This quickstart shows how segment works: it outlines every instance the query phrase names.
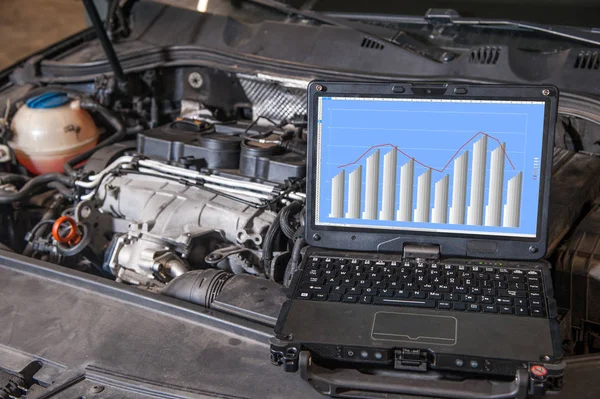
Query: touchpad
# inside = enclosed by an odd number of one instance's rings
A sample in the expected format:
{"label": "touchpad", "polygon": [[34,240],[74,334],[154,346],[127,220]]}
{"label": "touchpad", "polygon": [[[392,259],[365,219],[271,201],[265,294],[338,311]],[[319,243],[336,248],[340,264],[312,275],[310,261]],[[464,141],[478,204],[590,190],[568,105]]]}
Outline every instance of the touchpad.
{"label": "touchpad", "polygon": [[377,312],[374,317],[372,333],[372,339],[377,340],[383,340],[403,342],[424,343],[442,345],[452,345],[456,344],[457,332],[457,318],[449,316],[424,315],[396,312]]}

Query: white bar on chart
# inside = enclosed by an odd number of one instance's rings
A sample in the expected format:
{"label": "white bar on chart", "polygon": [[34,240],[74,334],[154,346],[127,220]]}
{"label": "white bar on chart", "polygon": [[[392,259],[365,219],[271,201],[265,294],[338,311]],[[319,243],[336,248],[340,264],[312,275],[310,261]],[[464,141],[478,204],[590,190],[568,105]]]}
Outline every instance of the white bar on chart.
{"label": "white bar on chart", "polygon": [[507,200],[504,206],[504,213],[502,227],[520,227],[520,210],[521,206],[522,184],[522,172],[519,173],[508,181],[507,188]]}
{"label": "white bar on chart", "polygon": [[385,154],[383,158],[383,177],[382,200],[382,206],[379,219],[382,220],[394,220],[394,216],[396,185],[397,152],[394,148],[392,150]]}
{"label": "white bar on chart", "polygon": [[348,183],[348,207],[346,215],[346,218],[352,218],[356,219],[360,218],[361,199],[362,185],[362,164],[349,174]]}
{"label": "white bar on chart", "polygon": [[501,145],[491,152],[490,169],[490,176],[488,190],[488,203],[486,207],[485,218],[485,226],[501,226],[502,199],[504,174],[505,143],[502,143]]}
{"label": "white bar on chart", "polygon": [[453,180],[452,203],[449,214],[449,224],[465,224],[466,204],[468,162],[469,152],[465,151],[462,155],[454,160],[453,175]]}
{"label": "white bar on chart", "polygon": [[344,195],[345,175],[345,171],[343,170],[335,176],[332,180],[331,208],[331,210],[329,217],[336,218],[343,218],[344,204]]}
{"label": "white bar on chart", "polygon": [[467,210],[467,225],[483,225],[483,207],[485,188],[486,160],[487,152],[487,136],[484,136],[473,145],[473,155],[471,177],[471,187],[470,204]]}
{"label": "white bar on chart", "polygon": [[434,206],[432,209],[432,214],[431,223],[447,223],[448,212],[448,202],[449,180],[449,175],[445,175],[442,179],[435,183],[434,190]]}
{"label": "white bar on chart", "polygon": [[399,207],[396,218],[399,221],[405,221],[409,222],[412,221],[413,195],[414,173],[414,160],[412,158],[400,168],[400,184]]}
{"label": "white bar on chart", "polygon": [[376,150],[372,155],[367,158],[366,163],[366,178],[365,201],[365,209],[363,213],[363,219],[370,219],[374,220],[377,219],[378,198],[379,178],[379,158],[380,151]]}
{"label": "white bar on chart", "polygon": [[414,222],[429,222],[430,204],[431,178],[432,173],[430,168],[418,177],[417,190],[417,204],[416,208],[414,212]]}

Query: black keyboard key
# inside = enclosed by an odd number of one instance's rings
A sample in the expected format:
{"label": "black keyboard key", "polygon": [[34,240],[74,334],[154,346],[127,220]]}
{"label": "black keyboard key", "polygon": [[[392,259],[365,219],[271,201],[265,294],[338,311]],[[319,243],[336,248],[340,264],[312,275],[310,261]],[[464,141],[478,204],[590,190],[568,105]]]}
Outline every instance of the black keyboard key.
{"label": "black keyboard key", "polygon": [[505,314],[513,314],[513,308],[510,306],[500,306],[500,313]]}
{"label": "black keyboard key", "polygon": [[480,303],[485,304],[492,304],[492,297],[488,296],[480,296]]}
{"label": "black keyboard key", "polygon": [[498,295],[502,297],[523,298],[527,298],[526,291],[516,290],[505,290],[499,289],[498,291]]}
{"label": "black keyboard key", "polygon": [[537,278],[527,277],[527,283],[531,284],[538,285],[540,284],[540,280]]}
{"label": "black keyboard key", "polygon": [[415,291],[411,293],[411,298],[418,299],[425,299],[427,293],[424,291]]}
{"label": "black keyboard key", "polygon": [[394,294],[394,290],[392,289],[379,289],[378,291],[378,295],[382,297],[392,297]]}
{"label": "black keyboard key", "polygon": [[311,299],[315,301],[326,301],[328,296],[328,294],[324,293],[315,293],[312,297]]}
{"label": "black keyboard key", "polygon": [[352,303],[356,303],[358,301],[359,297],[358,295],[352,295],[346,294],[348,295],[344,295],[342,299],[342,302]]}
{"label": "black keyboard key", "polygon": [[541,294],[536,292],[530,292],[529,294],[529,298],[531,299],[540,300],[542,299]]}
{"label": "black keyboard key", "polygon": [[434,286],[431,284],[423,284],[423,286],[421,288],[422,291],[425,291],[430,292],[435,290]]}
{"label": "black keyboard key", "polygon": [[410,294],[409,291],[403,290],[396,290],[394,297],[399,298],[409,298]]}
{"label": "black keyboard key", "polygon": [[466,310],[467,306],[466,303],[462,302],[453,302],[453,309],[455,310],[462,311]]}
{"label": "black keyboard key", "polygon": [[371,285],[371,281],[363,279],[364,280],[358,280],[357,285],[357,287],[364,288],[370,287]]}
{"label": "black keyboard key", "polygon": [[528,277],[532,277],[535,278],[539,277],[539,272],[534,270],[530,270],[526,272],[526,274]]}
{"label": "black keyboard key", "polygon": [[331,302],[339,302],[341,300],[342,296],[341,294],[329,294],[328,298],[327,300]]}
{"label": "black keyboard key", "polygon": [[467,291],[466,287],[462,286],[455,286],[453,290],[454,293],[463,294],[467,292]]}
{"label": "black keyboard key", "polygon": [[532,307],[537,307],[542,308],[543,306],[543,302],[541,300],[537,299],[530,299],[529,301],[529,305]]}
{"label": "black keyboard key", "polygon": [[334,294],[338,294],[342,295],[346,293],[346,287],[344,286],[334,286],[331,292]]}
{"label": "black keyboard key", "polygon": [[460,299],[460,295],[455,293],[445,293],[444,296],[444,300],[449,301],[459,301]]}
{"label": "black keyboard key", "polygon": [[452,307],[451,302],[445,301],[438,301],[438,309],[451,309]]}
{"label": "black keyboard key", "polygon": [[435,308],[437,302],[433,300],[411,300],[413,299],[408,300],[392,298],[386,298],[374,297],[374,304],[385,305],[391,305],[411,307],[431,308]]}
{"label": "black keyboard key", "polygon": [[362,288],[356,287],[352,287],[347,290],[348,295],[349,294],[356,295],[361,295],[362,293]]}
{"label": "black keyboard key", "polygon": [[545,314],[543,309],[539,308],[532,308],[531,310],[531,314],[532,316],[541,317],[545,317]]}
{"label": "black keyboard key", "polygon": [[448,285],[438,285],[436,290],[437,292],[446,293],[450,292],[450,289]]}
{"label": "black keyboard key", "polygon": [[498,307],[495,305],[484,305],[483,308],[483,312],[492,313],[497,313],[498,311]]}
{"label": "black keyboard key", "polygon": [[481,295],[482,293],[482,289],[479,287],[471,287],[469,291],[470,291],[470,294],[477,295]]}
{"label": "black keyboard key", "polygon": [[326,278],[307,275],[307,276],[304,277],[303,282],[312,284],[317,285],[324,285],[325,283],[325,279]]}
{"label": "black keyboard key", "polygon": [[529,284],[529,291],[532,292],[540,292],[541,288],[540,285],[536,284]]}
{"label": "black keyboard key", "polygon": [[439,292],[430,292],[428,295],[428,299],[439,300],[443,299],[442,298],[442,294]]}
{"label": "black keyboard key", "polygon": [[331,290],[331,286],[329,285],[314,285],[310,283],[302,283],[300,287],[301,290],[306,290],[314,292],[327,293]]}
{"label": "black keyboard key", "polygon": [[483,295],[494,296],[496,295],[496,289],[494,288],[483,288]]}
{"label": "black keyboard key", "polygon": [[364,295],[360,297],[360,303],[364,304],[368,304],[372,302],[372,296]]}
{"label": "black keyboard key", "polygon": [[508,282],[519,282],[524,283],[525,281],[525,277],[521,275],[510,275],[508,279]]}
{"label": "black keyboard key", "polygon": [[419,290],[419,284],[411,282],[407,283],[406,283],[404,287],[407,290]]}
{"label": "black keyboard key", "polygon": [[[480,306],[479,304],[471,303],[467,305],[467,310],[470,311],[478,311],[480,310]],[[457,304],[456,302],[455,305]]]}
{"label": "black keyboard key", "polygon": [[475,302],[475,296],[471,295],[464,295],[463,300],[466,302]]}
{"label": "black keyboard key", "polygon": [[312,293],[307,291],[300,291],[297,297],[299,299],[310,300],[312,296]]}
{"label": "black keyboard key", "polygon": [[525,283],[509,283],[508,285],[508,289],[511,290],[526,290],[526,286]]}
{"label": "black keyboard key", "polygon": [[377,294],[377,289],[375,288],[370,287],[368,288],[363,289],[363,295],[367,295],[372,296]]}
{"label": "black keyboard key", "polygon": [[504,281],[496,281],[493,283],[493,287],[501,289],[506,289],[508,288],[508,284]]}
{"label": "black keyboard key", "polygon": [[495,303],[499,305],[503,305],[508,306],[513,304],[513,299],[511,298],[496,297],[495,299]]}
{"label": "black keyboard key", "polygon": [[514,301],[514,305],[516,306],[523,307],[527,307],[528,305],[528,300],[523,298],[515,298]]}
{"label": "black keyboard key", "polygon": [[388,284],[388,288],[395,289],[402,289],[404,288],[404,284],[397,281],[389,281]]}
{"label": "black keyboard key", "polygon": [[386,286],[386,282],[382,279],[383,280],[375,281],[374,280],[372,287],[375,288],[385,288]]}
{"label": "black keyboard key", "polygon": [[527,307],[522,307],[516,306],[515,309],[515,314],[518,315],[525,316],[529,315],[529,311]]}

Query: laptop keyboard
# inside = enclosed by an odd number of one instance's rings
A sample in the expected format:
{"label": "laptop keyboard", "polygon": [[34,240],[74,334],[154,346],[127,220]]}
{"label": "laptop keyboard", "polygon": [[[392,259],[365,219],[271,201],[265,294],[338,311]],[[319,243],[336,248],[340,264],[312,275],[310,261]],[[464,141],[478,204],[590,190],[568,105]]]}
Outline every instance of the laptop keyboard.
{"label": "laptop keyboard", "polygon": [[295,298],[305,300],[411,307],[538,317],[546,317],[545,301],[540,272],[534,269],[479,266],[405,261],[397,262],[342,258],[311,257],[306,266]]}

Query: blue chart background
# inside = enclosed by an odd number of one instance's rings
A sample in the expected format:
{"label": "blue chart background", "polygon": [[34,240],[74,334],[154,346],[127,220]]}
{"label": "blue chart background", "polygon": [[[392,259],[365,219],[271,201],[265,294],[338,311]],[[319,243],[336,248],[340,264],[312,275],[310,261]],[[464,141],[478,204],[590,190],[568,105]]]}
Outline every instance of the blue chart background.
{"label": "blue chart background", "polygon": [[[533,177],[540,172],[534,167],[534,158],[541,160],[543,133],[544,103],[515,103],[416,101],[400,101],[335,98],[323,97],[322,101],[321,130],[321,169],[320,174],[318,224],[334,224],[406,229],[444,230],[528,236],[536,234],[539,197],[539,180]],[[434,168],[441,169],[461,146],[480,130],[506,143],[506,151],[515,168],[505,159],[503,206],[506,202],[506,188],[508,180],[523,170],[523,184],[520,228],[512,228],[371,220],[336,218],[330,218],[331,204],[331,179],[343,169],[338,166],[354,162],[371,146],[381,144],[393,144],[419,161]],[[453,161],[443,173],[432,171],[431,208],[434,200],[434,184],[446,174],[450,174],[449,207],[452,197]],[[361,214],[364,210],[365,164],[366,158],[376,150],[372,148],[358,163],[346,167],[346,190],[348,186],[348,174],[359,165],[363,165],[363,176]],[[465,150],[469,150],[469,166],[467,186],[467,207],[470,200],[472,145],[483,136],[478,134],[457,156],[461,155]],[[488,191],[490,154],[499,144],[494,140],[488,137],[485,206],[488,200]],[[379,211],[381,207],[383,156],[394,148],[380,147]],[[397,166],[396,210],[398,206],[400,167],[409,160],[399,152]],[[413,209],[416,205],[417,177],[427,169],[415,162]],[[346,191],[344,215],[347,210],[347,195]]]}

